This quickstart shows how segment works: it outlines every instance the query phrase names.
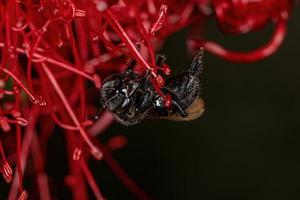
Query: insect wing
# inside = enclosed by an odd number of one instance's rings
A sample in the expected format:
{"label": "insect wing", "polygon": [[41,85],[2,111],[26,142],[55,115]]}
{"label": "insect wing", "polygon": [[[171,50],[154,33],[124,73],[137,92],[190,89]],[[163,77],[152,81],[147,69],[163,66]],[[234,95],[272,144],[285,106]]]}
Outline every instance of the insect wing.
{"label": "insect wing", "polygon": [[162,119],[165,119],[173,121],[191,121],[199,118],[203,113],[205,111],[204,106],[204,101],[199,97],[194,100],[194,101],[186,110],[186,111],[188,114],[188,116],[186,117],[181,117],[180,114],[177,113],[167,117],[162,117]]}

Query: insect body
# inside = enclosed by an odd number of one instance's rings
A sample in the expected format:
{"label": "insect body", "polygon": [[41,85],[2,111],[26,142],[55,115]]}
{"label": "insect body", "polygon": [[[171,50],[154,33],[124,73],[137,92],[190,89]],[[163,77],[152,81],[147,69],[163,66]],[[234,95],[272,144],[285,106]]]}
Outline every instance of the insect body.
{"label": "insect body", "polygon": [[163,98],[154,88],[148,76],[141,76],[135,73],[130,66],[127,71],[122,73],[113,75],[105,80],[100,92],[101,94],[101,102],[102,106],[110,111],[119,122],[125,125],[132,125],[145,120],[161,118],[179,121],[189,121],[197,118],[204,112],[204,104],[199,96],[200,94],[199,76],[203,67],[203,50],[201,50],[195,57],[190,66],[185,71],[166,80],[166,84],[161,90],[164,95],[170,95],[172,100],[172,104],[169,108],[165,106]]}

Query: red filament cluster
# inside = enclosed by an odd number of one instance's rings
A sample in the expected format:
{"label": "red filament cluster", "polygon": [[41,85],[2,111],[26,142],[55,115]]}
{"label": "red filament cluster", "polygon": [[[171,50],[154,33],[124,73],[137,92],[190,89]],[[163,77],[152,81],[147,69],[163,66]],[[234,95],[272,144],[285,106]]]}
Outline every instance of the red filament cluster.
{"label": "red filament cluster", "polygon": [[[151,74],[151,81],[158,93],[164,97],[166,107],[171,105],[171,96],[165,96],[160,90],[164,85],[163,75],[171,75],[171,68],[166,64],[156,65],[155,54],[161,47],[168,36],[184,28],[206,29],[200,23],[208,17],[213,17],[219,22],[220,30],[232,34],[242,34],[264,28],[268,22],[276,23],[274,34],[269,43],[253,52],[238,52],[227,50],[217,43],[200,38],[187,38],[188,47],[195,50],[203,46],[210,52],[225,59],[238,62],[253,62],[264,58],[274,53],[279,47],[285,36],[287,20],[294,3],[289,0],[179,0],[142,0],[138,1],[128,0],[9,0],[0,2],[0,129],[0,172],[6,182],[11,185],[8,200],[24,200],[30,197],[30,192],[37,191],[42,200],[52,199],[45,167],[45,159],[47,142],[58,125],[66,134],[67,150],[69,159],[70,171],[65,182],[72,192],[74,199],[83,200],[87,199],[85,183],[89,186],[98,200],[104,198],[87,164],[90,155],[99,160],[103,159],[111,168],[128,189],[139,199],[151,199],[123,170],[111,155],[111,151],[122,148],[128,142],[125,136],[112,137],[106,145],[101,143],[94,138],[103,132],[114,121],[109,112],[103,112],[96,122],[92,120],[98,111],[96,102],[99,97],[98,92],[103,80],[107,75],[125,70],[129,59],[137,60],[136,72],[143,74],[147,69]],[[29,163],[33,166],[32,170],[37,180],[37,188],[23,188],[23,177]]]}

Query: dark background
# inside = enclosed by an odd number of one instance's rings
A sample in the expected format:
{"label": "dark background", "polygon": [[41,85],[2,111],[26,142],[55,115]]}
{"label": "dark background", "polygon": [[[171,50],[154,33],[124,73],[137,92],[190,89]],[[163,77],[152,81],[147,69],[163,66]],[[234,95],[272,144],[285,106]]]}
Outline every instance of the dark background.
{"label": "dark background", "polygon": [[[147,122],[132,127],[125,127],[116,123],[99,139],[104,142],[113,135],[125,134],[129,141],[127,147],[112,153],[124,168],[138,183],[141,187],[157,200],[287,200],[300,199],[300,60],[300,12],[299,5],[294,11],[289,24],[289,31],[283,46],[275,55],[262,61],[251,64],[233,64],[206,52],[205,59],[205,69],[202,75],[202,96],[206,103],[206,113],[196,121],[188,122],[173,122],[160,120]],[[206,35],[208,39],[219,42],[230,49],[243,50],[249,50],[258,47],[268,41],[274,28],[271,24],[262,31],[240,36],[224,35],[220,33],[214,20],[210,20],[207,24]],[[67,171],[66,159],[64,155],[64,137],[59,131],[49,142],[50,153],[47,163],[47,171],[57,189],[55,193],[56,199],[70,199],[70,195],[63,185],[63,177]],[[89,162],[94,174],[101,189],[108,200],[131,200],[135,199],[120,182],[103,162]],[[182,31],[170,37],[161,52],[167,55],[167,62],[177,73],[190,64],[191,58],[186,54],[185,38],[186,32]],[[1,191],[8,191],[8,186],[1,181]],[[8,193],[0,194],[0,199]]]}
{"label": "dark background", "polygon": [[[206,103],[206,112],[199,120],[188,122],[152,121],[129,127],[114,124],[105,135],[109,137],[115,134],[125,134],[129,140],[129,145],[113,154],[129,174],[148,192],[157,200],[263,200],[285,200],[300,199],[300,79],[300,8],[296,7],[289,23],[289,31],[283,46],[275,55],[262,61],[251,64],[233,64],[206,52],[205,59],[205,69],[202,75],[202,96]],[[271,24],[262,31],[240,36],[224,35],[219,33],[217,25],[213,20],[208,22],[206,34],[209,39],[220,42],[230,49],[241,50],[250,50],[268,42],[274,28]],[[93,169],[99,181],[100,186],[108,199],[113,200],[120,200],[135,199],[130,194],[103,164],[97,164],[93,162]],[[183,31],[170,37],[161,52],[167,55],[167,62],[178,72],[186,67],[192,59],[187,56],[184,36],[187,33]]]}

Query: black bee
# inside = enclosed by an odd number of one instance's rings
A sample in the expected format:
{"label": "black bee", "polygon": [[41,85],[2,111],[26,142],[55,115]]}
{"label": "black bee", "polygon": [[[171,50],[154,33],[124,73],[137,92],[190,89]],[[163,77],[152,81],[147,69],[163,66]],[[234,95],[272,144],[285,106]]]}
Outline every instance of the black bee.
{"label": "black bee", "polygon": [[[163,98],[154,88],[150,80],[149,75],[139,75],[133,71],[133,63],[125,72],[113,75],[104,80],[104,83],[100,91],[101,99],[101,105],[112,113],[117,121],[125,125],[133,125],[148,119],[156,119],[160,118],[177,121],[188,121],[196,119],[204,112],[204,104],[200,96],[200,83],[199,76],[203,67],[203,49],[198,53],[194,58],[190,66],[185,71],[166,80],[165,86],[161,90],[164,95],[170,95],[172,100],[172,104],[170,107],[166,107]],[[159,57],[157,65],[161,65],[164,61],[164,57]]]}

